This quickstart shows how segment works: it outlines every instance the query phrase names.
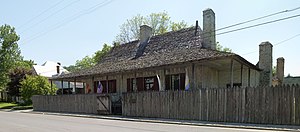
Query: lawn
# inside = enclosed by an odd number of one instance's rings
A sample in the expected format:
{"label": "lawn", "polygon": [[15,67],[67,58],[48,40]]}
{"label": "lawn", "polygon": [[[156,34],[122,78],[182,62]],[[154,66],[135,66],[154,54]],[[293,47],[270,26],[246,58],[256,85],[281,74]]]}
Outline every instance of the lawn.
{"label": "lawn", "polygon": [[19,104],[12,103],[0,102],[0,109],[10,109],[18,105]]}
{"label": "lawn", "polygon": [[13,103],[0,102],[0,109],[4,109],[19,110],[32,109],[33,108],[32,105],[25,105]]}

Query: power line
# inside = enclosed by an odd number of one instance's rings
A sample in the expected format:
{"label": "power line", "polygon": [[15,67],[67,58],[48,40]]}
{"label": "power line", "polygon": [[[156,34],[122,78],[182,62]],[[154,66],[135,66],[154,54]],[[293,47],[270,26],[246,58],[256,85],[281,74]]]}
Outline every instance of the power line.
{"label": "power line", "polygon": [[100,8],[105,6],[111,3],[116,0],[107,0],[105,1],[104,1],[95,5],[96,6],[93,6],[86,10],[82,11],[79,12],[68,19],[63,20],[62,22],[58,23],[57,24],[53,26],[53,28],[47,31],[40,32],[36,34],[32,37],[31,38],[26,40],[27,43],[32,41],[33,40],[38,38],[50,32],[51,31],[52,31],[61,27],[79,18],[84,15],[88,14],[95,11]]}
{"label": "power line", "polygon": [[62,0],[58,2],[52,6],[48,8],[39,14],[30,19],[26,22],[17,28],[19,28],[20,29],[30,23],[36,19],[50,10],[54,8],[64,1],[65,0]]}
{"label": "power line", "polygon": [[285,20],[298,17],[300,16],[300,14],[296,15],[288,17],[283,18],[270,21],[262,23],[249,26],[245,27],[232,30],[216,34],[216,35],[220,35],[229,33],[237,31],[246,29],[255,27],[268,24],[276,22]]}
{"label": "power line", "polygon": [[215,30],[218,31],[233,27],[237,26],[251,22],[262,19],[266,18],[280,14],[294,11],[300,9],[300,7],[298,7],[293,9],[287,10],[282,11],[267,15],[260,17],[250,20],[249,20],[242,22],[238,23],[228,26]]}
{"label": "power line", "polygon": [[80,1],[81,0],[78,0],[74,1],[61,8],[55,12],[49,15],[40,21],[31,26],[20,32],[20,33],[24,33],[23,32],[28,30],[40,24],[48,19],[62,11],[68,7],[69,7],[76,3]]}
{"label": "power line", "polygon": [[[289,38],[279,42],[273,45],[274,47],[278,45],[282,44],[288,41],[300,36],[300,34],[297,34]],[[259,51],[257,50],[255,51],[254,51],[243,54],[241,55],[246,55],[251,54]]]}
{"label": "power line", "polygon": [[300,36],[300,34],[296,34],[298,35],[295,35],[287,39],[282,41],[275,44],[273,45],[275,46],[279,45],[288,41],[295,38]]}

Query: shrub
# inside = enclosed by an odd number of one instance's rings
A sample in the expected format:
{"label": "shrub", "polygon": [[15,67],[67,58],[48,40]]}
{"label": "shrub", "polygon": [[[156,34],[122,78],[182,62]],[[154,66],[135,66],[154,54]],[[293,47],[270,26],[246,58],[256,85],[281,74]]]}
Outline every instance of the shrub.
{"label": "shrub", "polygon": [[51,89],[51,85],[46,77],[38,76],[26,76],[26,80],[25,78],[21,83],[21,88],[20,90],[22,99],[24,100],[26,104],[31,104],[32,102],[31,97],[34,95],[53,95],[55,94],[57,89],[55,86],[55,84]]}

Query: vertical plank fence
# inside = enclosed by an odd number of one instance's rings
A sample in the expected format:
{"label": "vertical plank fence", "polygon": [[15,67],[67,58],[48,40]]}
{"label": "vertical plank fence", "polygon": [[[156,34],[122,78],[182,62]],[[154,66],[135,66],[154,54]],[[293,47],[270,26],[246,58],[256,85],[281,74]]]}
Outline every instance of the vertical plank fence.
{"label": "vertical plank fence", "polygon": [[250,87],[246,88],[229,88],[207,89],[202,89],[191,91],[167,91],[159,92],[155,91],[151,92],[127,93],[123,93],[122,98],[122,114],[125,116],[134,116],[145,117],[162,118],[183,119],[207,121],[225,122],[248,123],[270,124],[293,125],[300,125],[300,87],[295,85],[291,86],[265,87],[258,87],[254,88]]}

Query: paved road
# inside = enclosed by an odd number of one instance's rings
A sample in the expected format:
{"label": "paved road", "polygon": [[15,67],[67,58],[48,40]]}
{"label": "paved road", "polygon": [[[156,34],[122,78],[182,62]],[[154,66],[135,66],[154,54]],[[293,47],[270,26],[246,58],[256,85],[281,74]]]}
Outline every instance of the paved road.
{"label": "paved road", "polygon": [[51,115],[33,114],[27,113],[5,112],[0,112],[0,132],[52,132],[56,131],[63,132],[100,132],[98,131],[107,132],[167,132],[216,132],[247,131],[252,132],[260,130],[241,129],[237,129],[214,127],[194,126],[180,125],[166,124],[152,123],[140,122],[122,121],[99,119],[86,118],[72,117]]}

